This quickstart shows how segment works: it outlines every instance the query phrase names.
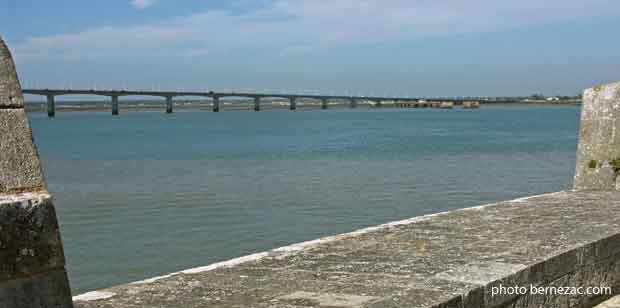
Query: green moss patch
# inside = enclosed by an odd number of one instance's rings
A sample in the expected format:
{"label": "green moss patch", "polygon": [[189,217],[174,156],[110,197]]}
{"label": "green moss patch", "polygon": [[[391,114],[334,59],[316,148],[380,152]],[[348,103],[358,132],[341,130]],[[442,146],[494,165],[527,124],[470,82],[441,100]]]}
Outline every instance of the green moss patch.
{"label": "green moss patch", "polygon": [[620,174],[620,158],[615,158],[617,159],[612,160],[609,162],[611,166],[614,173],[614,180],[616,180]]}
{"label": "green moss patch", "polygon": [[594,169],[598,167],[599,163],[597,160],[591,160],[588,165],[588,166],[590,169]]}

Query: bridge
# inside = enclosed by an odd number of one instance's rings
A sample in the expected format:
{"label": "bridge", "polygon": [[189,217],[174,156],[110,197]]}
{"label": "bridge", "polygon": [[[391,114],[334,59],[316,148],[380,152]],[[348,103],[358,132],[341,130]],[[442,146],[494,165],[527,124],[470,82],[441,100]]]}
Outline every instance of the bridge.
{"label": "bridge", "polygon": [[383,103],[387,101],[398,102],[416,102],[422,100],[433,102],[451,102],[459,104],[466,100],[479,101],[514,101],[516,98],[461,97],[455,98],[428,98],[365,96],[316,95],[300,94],[264,93],[234,92],[219,92],[209,91],[203,92],[181,91],[142,91],[120,90],[96,90],[92,89],[86,90],[50,89],[23,89],[22,92],[26,94],[46,96],[47,100],[47,111],[49,117],[54,117],[56,112],[55,99],[58,96],[71,95],[91,95],[111,97],[112,115],[119,115],[119,98],[130,96],[142,96],[161,97],[166,99],[166,113],[173,113],[173,99],[176,97],[203,97],[212,99],[213,103],[212,112],[220,112],[220,99],[228,97],[234,97],[247,98],[253,100],[255,111],[260,111],[261,107],[261,100],[267,98],[275,98],[284,99],[289,101],[289,110],[297,110],[297,101],[301,99],[312,99],[321,101],[321,109],[327,109],[330,100],[340,100],[349,101],[349,108],[356,108],[359,101],[368,101],[375,102],[377,107],[381,107]]}

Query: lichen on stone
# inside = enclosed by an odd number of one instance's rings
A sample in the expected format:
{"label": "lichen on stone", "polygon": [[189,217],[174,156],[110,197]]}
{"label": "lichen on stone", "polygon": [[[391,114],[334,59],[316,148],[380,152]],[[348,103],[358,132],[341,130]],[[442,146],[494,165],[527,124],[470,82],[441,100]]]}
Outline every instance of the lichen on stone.
{"label": "lichen on stone", "polygon": [[612,168],[614,175],[614,180],[616,180],[620,175],[620,158],[618,158],[611,160],[609,163]]}
{"label": "lichen on stone", "polygon": [[598,167],[599,166],[599,162],[596,160],[591,160],[588,165],[588,166],[590,169],[594,169]]}

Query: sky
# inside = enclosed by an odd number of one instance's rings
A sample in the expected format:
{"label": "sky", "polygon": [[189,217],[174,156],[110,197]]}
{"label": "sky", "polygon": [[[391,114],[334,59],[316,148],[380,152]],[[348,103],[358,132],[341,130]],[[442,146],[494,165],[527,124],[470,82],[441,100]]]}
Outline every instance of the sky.
{"label": "sky", "polygon": [[268,91],[272,92],[411,96],[504,96],[540,93],[548,95],[575,95],[593,85],[620,80],[620,0],[525,0],[515,1],[493,0],[147,0],[53,0],[0,0],[0,34],[12,50],[23,88],[99,88],[160,90]]}

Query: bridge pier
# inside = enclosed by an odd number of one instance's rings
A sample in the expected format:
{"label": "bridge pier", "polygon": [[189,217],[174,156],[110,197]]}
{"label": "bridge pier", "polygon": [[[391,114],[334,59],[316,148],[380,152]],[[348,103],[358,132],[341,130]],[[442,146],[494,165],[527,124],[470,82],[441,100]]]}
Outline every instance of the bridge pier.
{"label": "bridge pier", "polygon": [[47,109],[48,117],[55,117],[55,96],[50,94],[51,95],[47,95]]}
{"label": "bridge pier", "polygon": [[261,98],[259,97],[255,97],[254,100],[254,111],[260,111],[260,104]]}
{"label": "bridge pier", "polygon": [[173,113],[173,97],[171,96],[166,96],[166,113],[169,114]]}
{"label": "bridge pier", "polygon": [[353,99],[352,100],[351,98],[349,107],[352,108],[356,108],[357,106],[357,100]]}
{"label": "bridge pier", "polygon": [[323,97],[322,102],[321,109],[326,110],[324,109],[328,109],[328,99],[324,98]]}
{"label": "bridge pier", "polygon": [[295,97],[291,97],[290,100],[290,110],[296,110],[296,99]]}
{"label": "bridge pier", "polygon": [[213,112],[219,112],[220,110],[220,97],[218,96],[213,96]]}
{"label": "bridge pier", "polygon": [[115,116],[119,115],[119,107],[118,96],[114,95],[112,97],[111,95],[112,107],[112,115]]}

